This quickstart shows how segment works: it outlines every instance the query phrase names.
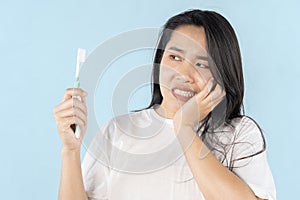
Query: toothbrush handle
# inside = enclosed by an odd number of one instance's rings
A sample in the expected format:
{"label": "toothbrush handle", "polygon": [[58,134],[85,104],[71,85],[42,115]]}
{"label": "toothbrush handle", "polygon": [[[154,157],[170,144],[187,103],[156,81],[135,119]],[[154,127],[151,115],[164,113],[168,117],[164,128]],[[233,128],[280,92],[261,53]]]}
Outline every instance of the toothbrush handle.
{"label": "toothbrush handle", "polygon": [[80,129],[78,125],[77,124],[73,124],[72,123],[71,128],[75,134],[75,136],[78,140],[80,137]]}
{"label": "toothbrush handle", "polygon": [[[75,134],[75,136],[78,140],[80,137],[80,129],[78,125],[76,124],[72,124],[71,127]],[[75,89],[76,88],[79,88],[80,87],[80,83],[78,78],[77,78],[74,84]],[[73,96],[73,98],[75,98],[81,101],[81,97],[79,96]]]}

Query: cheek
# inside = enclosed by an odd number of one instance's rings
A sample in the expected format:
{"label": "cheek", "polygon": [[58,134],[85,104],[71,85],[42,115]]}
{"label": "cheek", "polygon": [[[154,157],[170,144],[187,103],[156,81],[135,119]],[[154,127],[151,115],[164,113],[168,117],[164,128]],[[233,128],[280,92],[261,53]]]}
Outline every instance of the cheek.
{"label": "cheek", "polygon": [[176,62],[171,61],[168,57],[168,55],[164,55],[162,58],[160,68],[160,83],[165,83],[163,84],[169,85],[172,80],[177,76],[178,76],[179,72],[177,70],[178,66],[177,66]]}
{"label": "cheek", "polygon": [[211,72],[209,71],[211,70],[206,70],[206,73],[205,71],[203,76],[206,81],[207,81],[213,77]]}
{"label": "cheek", "polygon": [[172,83],[176,74],[170,67],[164,66],[161,65],[160,72],[159,82],[160,86],[161,93],[163,97],[164,101],[170,101],[173,97],[173,95],[171,93]]}
{"label": "cheek", "polygon": [[209,71],[211,70],[205,69],[200,69],[196,71],[199,73],[196,73],[198,79],[200,79],[205,82],[206,82],[211,78],[213,77],[211,72]]}
{"label": "cheek", "polygon": [[165,66],[161,65],[160,70],[160,74],[159,81],[160,85],[165,87],[170,88],[171,83],[176,74],[174,70],[172,70],[172,68]]}

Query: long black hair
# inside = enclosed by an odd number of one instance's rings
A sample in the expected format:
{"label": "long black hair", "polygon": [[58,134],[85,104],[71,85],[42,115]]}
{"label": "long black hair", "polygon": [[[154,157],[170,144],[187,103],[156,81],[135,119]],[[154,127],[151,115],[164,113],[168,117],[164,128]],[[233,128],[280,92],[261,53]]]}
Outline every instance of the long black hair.
{"label": "long black hair", "polygon": [[[226,97],[223,102],[223,107],[227,108],[216,113],[223,113],[223,122],[230,125],[231,120],[237,118],[242,117],[244,114],[243,104],[244,90],[244,82],[240,50],[236,34],[228,21],[221,15],[213,11],[204,11],[196,9],[197,10],[189,10],[172,17],[164,25],[161,33],[158,42],[154,58],[152,77],[152,97],[149,108],[162,103],[163,97],[160,90],[159,79],[160,65],[164,52],[164,50],[171,37],[172,31],[180,26],[187,25],[192,25],[204,28],[206,37],[207,49],[209,55],[214,66],[211,70],[213,77],[222,86],[226,93]],[[210,128],[210,123],[213,112],[211,112],[204,120],[198,130],[201,130],[201,138],[205,140]],[[265,151],[265,140],[262,134],[263,142],[263,146],[262,150],[252,155],[247,156],[243,158],[251,157]],[[214,110],[220,109],[221,102]]]}

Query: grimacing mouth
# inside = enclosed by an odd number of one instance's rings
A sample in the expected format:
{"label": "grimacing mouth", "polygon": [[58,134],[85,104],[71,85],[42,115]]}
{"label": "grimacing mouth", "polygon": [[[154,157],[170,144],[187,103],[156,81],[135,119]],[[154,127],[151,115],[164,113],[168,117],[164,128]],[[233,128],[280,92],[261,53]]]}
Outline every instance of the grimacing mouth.
{"label": "grimacing mouth", "polygon": [[189,88],[183,88],[175,87],[171,89],[172,93],[176,93],[174,94],[179,95],[187,98],[191,98],[197,94],[197,92],[193,90],[192,90]]}

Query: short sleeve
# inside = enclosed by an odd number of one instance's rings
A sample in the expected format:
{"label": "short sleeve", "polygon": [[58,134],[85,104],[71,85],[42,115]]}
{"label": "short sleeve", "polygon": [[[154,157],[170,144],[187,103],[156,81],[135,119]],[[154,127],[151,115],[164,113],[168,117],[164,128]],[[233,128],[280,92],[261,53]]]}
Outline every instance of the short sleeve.
{"label": "short sleeve", "polygon": [[99,200],[108,199],[108,187],[110,171],[106,151],[103,149],[105,142],[104,136],[102,132],[99,132],[93,139],[86,153],[82,163],[82,170],[84,186],[89,200]]}
{"label": "short sleeve", "polygon": [[255,122],[255,121],[247,117],[243,117],[240,123],[237,125],[235,133],[236,137],[235,145],[233,149],[233,172],[241,178],[250,187],[257,197],[264,199],[272,200],[276,200],[276,191],[274,182],[273,178],[267,159],[267,154],[265,150],[264,143],[264,138],[262,134],[261,130]]}

